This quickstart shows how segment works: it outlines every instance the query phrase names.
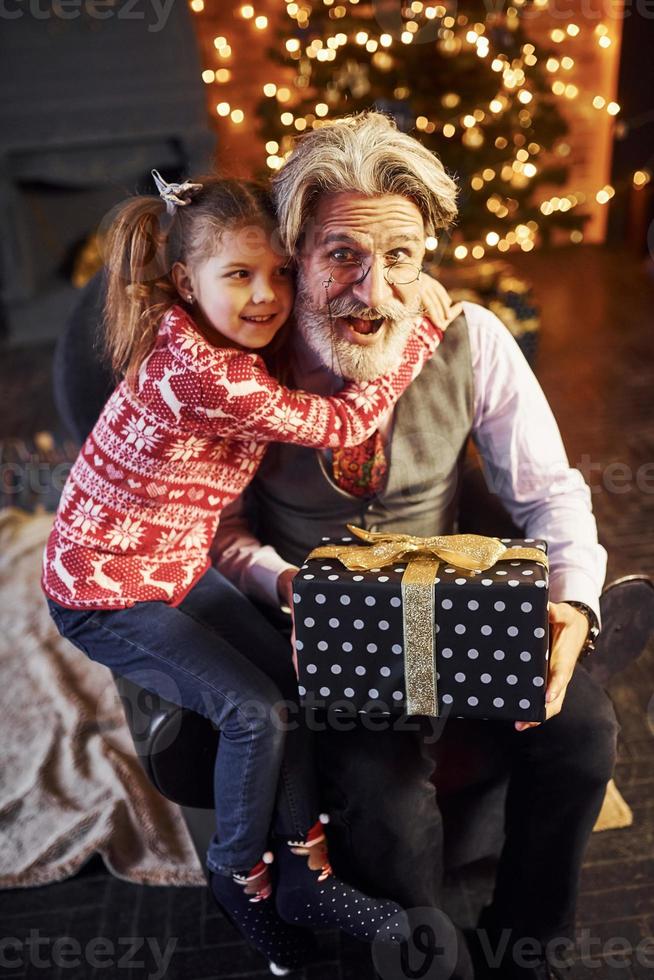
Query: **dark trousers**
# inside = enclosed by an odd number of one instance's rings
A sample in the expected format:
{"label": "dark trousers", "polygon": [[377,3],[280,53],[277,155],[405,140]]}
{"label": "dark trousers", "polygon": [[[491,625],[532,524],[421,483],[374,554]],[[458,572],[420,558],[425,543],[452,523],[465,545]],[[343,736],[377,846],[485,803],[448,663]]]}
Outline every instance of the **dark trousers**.
{"label": "dark trousers", "polygon": [[444,851],[448,846],[439,801],[439,770],[454,758],[457,792],[474,793],[475,782],[482,788],[490,778],[508,775],[503,848],[501,852],[492,905],[492,922],[514,930],[514,936],[534,937],[544,943],[558,936],[573,940],[579,879],[584,853],[614,768],[619,727],[610,697],[579,663],[568,687],[561,712],[536,728],[516,732],[512,723],[448,718],[438,733],[428,718],[420,720],[421,731],[370,731],[360,726],[349,732],[324,731],[317,736],[322,789],[331,818],[331,858],[336,869],[370,893],[392,897],[406,908],[440,904]]}

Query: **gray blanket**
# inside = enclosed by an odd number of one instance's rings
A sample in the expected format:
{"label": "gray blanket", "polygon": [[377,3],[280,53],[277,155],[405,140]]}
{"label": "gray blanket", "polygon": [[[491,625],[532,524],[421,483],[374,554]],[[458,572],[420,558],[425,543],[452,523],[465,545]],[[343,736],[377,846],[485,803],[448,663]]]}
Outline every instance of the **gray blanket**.
{"label": "gray blanket", "polygon": [[40,586],[41,556],[53,518],[52,514],[29,515],[17,509],[5,509],[0,512],[0,887],[35,886],[71,877],[97,851],[115,876],[134,882],[155,885],[204,885],[205,879],[178,807],[161,796],[149,783],[137,759],[110,671],[87,657],[59,635],[50,618]]}

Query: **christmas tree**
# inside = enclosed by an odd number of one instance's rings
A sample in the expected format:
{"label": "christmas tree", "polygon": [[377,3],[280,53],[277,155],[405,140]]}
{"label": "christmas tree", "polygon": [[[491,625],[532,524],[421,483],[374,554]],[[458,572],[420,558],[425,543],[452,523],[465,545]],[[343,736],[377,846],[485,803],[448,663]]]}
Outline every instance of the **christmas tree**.
{"label": "christmas tree", "polygon": [[585,216],[579,212],[580,196],[549,197],[567,180],[565,135],[568,131],[549,77],[553,54],[529,42],[529,17],[548,4],[546,0],[530,0],[508,7],[469,0],[432,6],[417,0],[402,5],[401,0],[377,0],[373,4],[348,0],[299,0],[287,4],[278,44],[269,52],[272,60],[292,71],[288,89],[270,85],[258,109],[272,171],[280,166],[298,134],[346,114],[372,108],[391,114],[401,130],[409,132],[438,154],[459,183],[460,220],[452,235],[429,241],[434,259],[490,258],[515,247],[527,251],[550,239],[555,228],[565,231],[566,241],[581,241]]}

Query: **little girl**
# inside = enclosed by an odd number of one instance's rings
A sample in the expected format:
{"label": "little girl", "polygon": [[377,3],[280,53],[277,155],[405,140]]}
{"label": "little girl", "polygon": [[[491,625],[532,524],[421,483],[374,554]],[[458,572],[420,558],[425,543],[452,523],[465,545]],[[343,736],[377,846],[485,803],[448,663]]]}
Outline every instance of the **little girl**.
{"label": "little girl", "polygon": [[[284,707],[298,696],[289,648],[255,607],[211,567],[209,552],[222,509],[246,488],[272,439],[316,448],[355,445],[367,438],[437,347],[443,332],[425,319],[413,330],[397,371],[370,383],[349,383],[333,398],[283,388],[268,371],[262,355],[272,361],[286,333],[295,293],[286,257],[274,248],[274,216],[266,193],[255,185],[210,177],[199,183],[168,185],[153,171],[161,196],[133,198],[122,206],[107,236],[106,342],[120,381],[70,471],[44,555],[43,587],[57,629],[94,660],[122,675],[137,674],[140,685],[210,718],[221,732],[215,767],[216,832],[206,856],[213,896],[257,948],[283,968],[297,967],[306,953],[307,933],[297,925],[334,925],[368,941],[399,924],[397,904],[370,899],[333,876],[321,827],[308,733],[297,720],[287,725]],[[278,871],[274,900],[269,872],[271,839]]]}

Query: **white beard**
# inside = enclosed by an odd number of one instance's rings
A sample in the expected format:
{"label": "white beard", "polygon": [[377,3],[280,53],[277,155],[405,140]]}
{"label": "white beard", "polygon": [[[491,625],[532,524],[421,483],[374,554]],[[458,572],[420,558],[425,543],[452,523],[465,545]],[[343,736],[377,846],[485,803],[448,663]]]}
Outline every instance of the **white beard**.
{"label": "white beard", "polygon": [[368,381],[395,370],[400,364],[405,346],[419,314],[418,309],[412,310],[399,301],[392,300],[372,310],[350,299],[338,297],[331,303],[333,319],[346,314],[372,318],[385,317],[385,322],[380,329],[384,333],[373,347],[349,342],[332,329],[326,302],[320,308],[313,305],[299,272],[295,311],[296,329],[304,346],[313,353],[328,370],[345,379],[359,381]]}

